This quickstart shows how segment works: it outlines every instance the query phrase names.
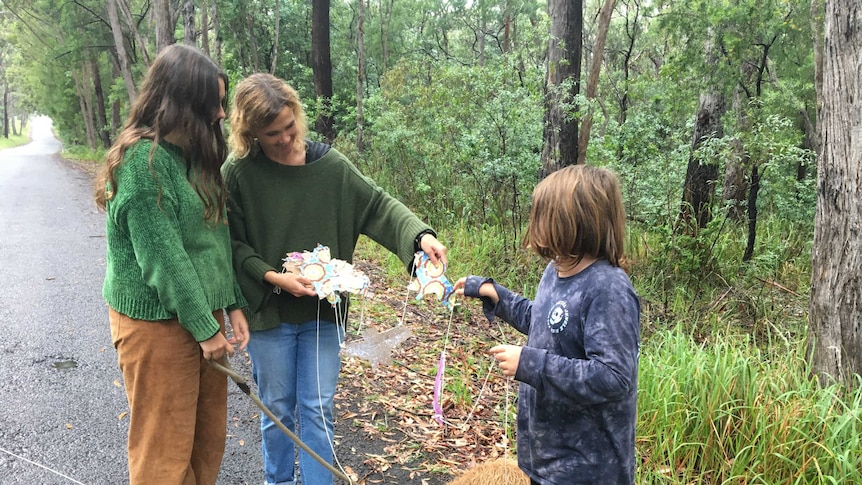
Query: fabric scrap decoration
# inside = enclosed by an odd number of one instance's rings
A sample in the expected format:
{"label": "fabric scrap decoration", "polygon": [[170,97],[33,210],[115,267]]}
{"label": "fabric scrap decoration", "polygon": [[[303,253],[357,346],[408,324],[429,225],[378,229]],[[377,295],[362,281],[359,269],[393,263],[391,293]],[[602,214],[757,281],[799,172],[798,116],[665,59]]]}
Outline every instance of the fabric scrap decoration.
{"label": "fabric scrap decoration", "polygon": [[448,280],[445,275],[446,266],[442,262],[433,263],[424,251],[418,251],[414,257],[414,264],[416,279],[412,281],[408,287],[409,290],[418,292],[415,300],[421,300],[428,295],[437,295],[444,306],[451,311],[454,305],[453,301],[454,291],[454,287]]}
{"label": "fabric scrap decoration", "polygon": [[310,280],[315,291],[320,299],[326,299],[334,306],[341,301],[340,292],[347,292],[364,295],[369,287],[370,281],[363,273],[355,269],[353,265],[345,261],[331,258],[330,248],[319,244],[312,251],[294,252],[287,254],[283,264],[285,272],[300,274]]}

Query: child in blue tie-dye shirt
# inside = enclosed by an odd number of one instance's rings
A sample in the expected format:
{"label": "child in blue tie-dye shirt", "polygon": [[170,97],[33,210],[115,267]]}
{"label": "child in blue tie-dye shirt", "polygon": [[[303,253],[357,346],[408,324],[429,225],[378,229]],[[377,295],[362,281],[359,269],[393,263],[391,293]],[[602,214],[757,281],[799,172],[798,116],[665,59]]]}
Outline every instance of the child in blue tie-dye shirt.
{"label": "child in blue tie-dye shirt", "polygon": [[528,337],[525,346],[497,345],[490,350],[505,374],[519,381],[517,440],[518,463],[534,484],[548,485],[601,484],[633,484],[635,468],[635,435],[639,342],[639,300],[626,273],[622,268],[625,221],[622,198],[616,177],[606,169],[584,166],[571,166],[553,173],[536,186],[524,245],[550,261],[543,273],[533,301],[514,293],[490,279],[470,275],[455,282],[456,293],[482,299],[484,312],[490,321],[497,315]]}

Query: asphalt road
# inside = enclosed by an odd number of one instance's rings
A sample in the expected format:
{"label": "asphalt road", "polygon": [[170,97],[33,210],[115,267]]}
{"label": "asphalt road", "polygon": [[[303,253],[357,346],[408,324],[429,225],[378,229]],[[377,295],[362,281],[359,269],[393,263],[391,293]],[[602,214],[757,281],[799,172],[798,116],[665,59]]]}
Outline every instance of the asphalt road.
{"label": "asphalt road", "polygon": [[[104,217],[93,204],[91,176],[57,155],[62,145],[52,136],[49,118],[37,118],[32,121],[32,144],[0,151],[0,485],[127,484],[126,434],[128,428],[127,403],[110,335],[106,306],[100,294],[105,264]],[[257,407],[231,383],[229,390],[228,441],[219,484],[262,484]],[[238,372],[250,377],[245,356],[235,356],[231,362]]]}

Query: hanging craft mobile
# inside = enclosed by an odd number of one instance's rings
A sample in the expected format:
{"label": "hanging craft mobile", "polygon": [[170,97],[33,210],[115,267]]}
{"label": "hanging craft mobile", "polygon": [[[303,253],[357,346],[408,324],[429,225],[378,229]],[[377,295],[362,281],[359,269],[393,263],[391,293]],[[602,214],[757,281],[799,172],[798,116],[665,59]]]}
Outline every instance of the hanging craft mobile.
{"label": "hanging craft mobile", "polygon": [[[340,292],[348,292],[364,296],[368,291],[371,281],[351,264],[331,257],[330,248],[319,245],[310,251],[288,253],[283,265],[286,272],[300,274],[310,280],[315,291],[320,299],[325,299],[335,307],[341,300]],[[342,344],[343,351],[350,355],[369,361],[373,369],[382,364],[391,364],[391,351],[400,343],[413,335],[410,329],[404,325],[399,325],[380,333],[368,327],[362,333],[363,339]]]}
{"label": "hanging craft mobile", "polygon": [[449,310],[450,316],[445,338],[438,362],[432,399],[433,419],[441,425],[445,423],[441,401],[441,396],[444,386],[446,359],[446,346],[454,313],[454,288],[445,275],[446,265],[441,262],[433,263],[425,252],[419,250],[414,257],[414,264],[416,279],[410,282],[408,290],[417,291],[416,300],[421,300],[428,295],[437,295],[443,306]]}
{"label": "hanging craft mobile", "polygon": [[416,279],[411,282],[407,289],[417,292],[416,300],[421,300],[428,295],[437,295],[444,306],[451,311],[453,307],[452,297],[454,296],[454,287],[448,280],[445,275],[446,265],[441,262],[433,263],[425,252],[419,250],[414,257],[414,266]]}
{"label": "hanging craft mobile", "polygon": [[300,274],[310,280],[315,291],[320,299],[326,299],[335,307],[341,300],[340,292],[347,292],[364,295],[369,285],[369,279],[351,264],[345,261],[331,258],[330,248],[318,244],[312,252],[307,251],[290,253],[284,259],[283,267],[286,272]]}

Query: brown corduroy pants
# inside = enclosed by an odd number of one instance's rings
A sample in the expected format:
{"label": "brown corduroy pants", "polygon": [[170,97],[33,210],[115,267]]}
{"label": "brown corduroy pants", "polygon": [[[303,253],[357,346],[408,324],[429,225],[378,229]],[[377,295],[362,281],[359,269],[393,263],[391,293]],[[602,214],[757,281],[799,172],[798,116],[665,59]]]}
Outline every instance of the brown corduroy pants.
{"label": "brown corduroy pants", "polygon": [[[176,319],[155,322],[132,319],[111,309],[109,316],[113,343],[118,353],[119,366],[123,374],[130,412],[128,451],[130,485],[215,485],[225,450],[227,403],[227,377],[204,361],[200,346]],[[224,331],[224,313],[220,310],[213,313]]]}

